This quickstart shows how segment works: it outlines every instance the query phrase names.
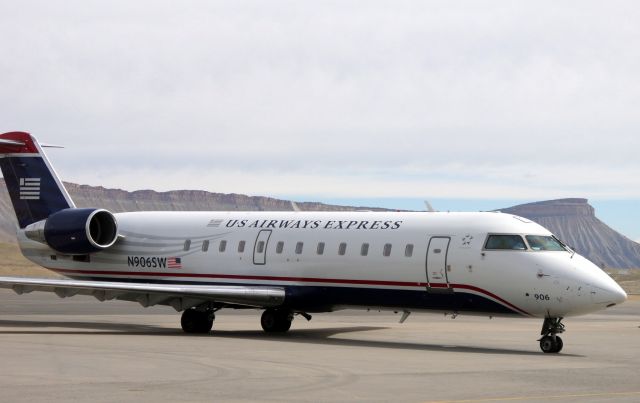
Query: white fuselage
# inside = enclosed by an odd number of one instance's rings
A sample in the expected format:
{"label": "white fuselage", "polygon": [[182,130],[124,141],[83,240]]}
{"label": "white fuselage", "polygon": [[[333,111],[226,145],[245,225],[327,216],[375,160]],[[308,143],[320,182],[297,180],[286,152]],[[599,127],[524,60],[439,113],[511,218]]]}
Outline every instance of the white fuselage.
{"label": "white fuselage", "polygon": [[187,283],[273,285],[285,287],[287,291],[286,303],[295,311],[329,311],[347,307],[358,307],[496,315],[520,315],[538,317],[560,317],[588,313],[624,301],[626,294],[609,276],[588,260],[570,251],[536,251],[527,245],[526,250],[491,250],[484,248],[488,234],[551,235],[548,230],[526,219],[498,213],[352,212],[142,212],[116,214],[121,238],[114,246],[98,253],[76,257],[61,255],[18,234],[24,255],[39,264],[71,277],[124,281]]}

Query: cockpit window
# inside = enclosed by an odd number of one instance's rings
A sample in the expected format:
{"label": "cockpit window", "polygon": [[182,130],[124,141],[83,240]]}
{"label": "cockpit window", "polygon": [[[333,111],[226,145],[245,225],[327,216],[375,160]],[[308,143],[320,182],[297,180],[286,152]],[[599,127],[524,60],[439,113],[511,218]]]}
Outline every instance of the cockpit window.
{"label": "cockpit window", "polygon": [[485,249],[502,250],[526,250],[527,248],[524,241],[521,236],[517,235],[489,235],[485,245]]}
{"label": "cockpit window", "polygon": [[526,238],[528,243],[532,250],[537,251],[566,251],[565,247],[555,238],[551,236],[527,235]]}

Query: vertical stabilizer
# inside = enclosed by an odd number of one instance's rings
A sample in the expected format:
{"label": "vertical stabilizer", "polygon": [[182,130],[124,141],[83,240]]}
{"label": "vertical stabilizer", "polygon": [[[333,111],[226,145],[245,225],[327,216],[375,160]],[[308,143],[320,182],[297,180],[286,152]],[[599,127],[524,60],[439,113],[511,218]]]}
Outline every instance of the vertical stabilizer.
{"label": "vertical stabilizer", "polygon": [[23,228],[30,224],[47,218],[52,214],[63,209],[75,207],[69,195],[34,137],[24,132],[8,132],[0,135],[0,165],[16,215],[19,227]]}

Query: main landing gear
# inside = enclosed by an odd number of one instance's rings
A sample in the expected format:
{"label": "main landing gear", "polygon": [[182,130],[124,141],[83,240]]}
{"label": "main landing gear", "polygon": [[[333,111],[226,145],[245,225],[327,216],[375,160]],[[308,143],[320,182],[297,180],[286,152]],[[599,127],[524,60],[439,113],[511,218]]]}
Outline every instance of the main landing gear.
{"label": "main landing gear", "polygon": [[264,331],[268,333],[282,333],[286,332],[290,329],[293,318],[293,312],[283,309],[271,309],[271,308],[264,311],[261,317],[261,324]]}
{"label": "main landing gear", "polygon": [[294,314],[302,316],[308,321],[310,321],[312,317],[308,313],[302,312],[295,312],[282,308],[269,308],[264,311],[261,318],[261,324],[264,331],[268,333],[282,333],[286,332],[290,329]]}
{"label": "main landing gear", "polygon": [[563,347],[563,341],[557,334],[564,332],[565,326],[561,322],[562,318],[545,318],[541,332],[542,337],[539,341],[541,350],[545,353],[559,353]]}
{"label": "main landing gear", "polygon": [[187,309],[182,313],[181,320],[181,325],[184,333],[201,334],[209,333],[211,331],[215,317],[215,310],[209,307],[203,308],[196,307],[196,308]]}
{"label": "main landing gear", "polygon": [[[221,306],[203,305],[183,311],[181,319],[181,325],[184,332],[194,334],[205,334],[211,331],[215,317],[215,313]],[[311,315],[304,312],[295,312],[282,308],[269,308],[264,311],[261,318],[261,324],[264,331],[268,333],[282,333],[286,332],[290,329],[294,315],[295,314],[303,316],[306,320],[311,320]]]}

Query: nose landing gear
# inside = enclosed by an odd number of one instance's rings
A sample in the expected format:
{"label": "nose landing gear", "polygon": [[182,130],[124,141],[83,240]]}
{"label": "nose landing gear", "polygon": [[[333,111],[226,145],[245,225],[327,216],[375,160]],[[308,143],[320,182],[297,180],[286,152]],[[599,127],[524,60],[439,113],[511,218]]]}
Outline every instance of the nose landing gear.
{"label": "nose landing gear", "polygon": [[541,350],[545,353],[559,353],[563,347],[563,341],[557,334],[564,332],[565,326],[561,322],[562,318],[545,318],[541,332],[542,337],[539,341]]}

